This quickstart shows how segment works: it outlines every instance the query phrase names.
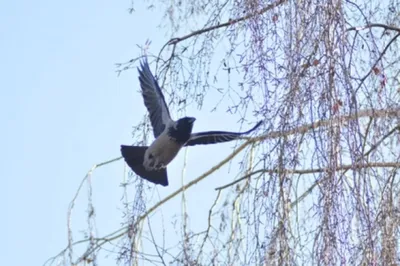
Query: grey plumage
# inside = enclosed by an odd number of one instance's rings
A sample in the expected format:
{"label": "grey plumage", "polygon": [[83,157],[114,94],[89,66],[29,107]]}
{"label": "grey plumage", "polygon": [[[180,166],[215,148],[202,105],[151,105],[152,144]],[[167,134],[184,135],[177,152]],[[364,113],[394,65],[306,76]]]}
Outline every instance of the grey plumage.
{"label": "grey plumage", "polygon": [[262,124],[260,122],[250,130],[243,132],[213,131],[192,133],[193,124],[196,118],[188,117],[182,118],[176,121],[172,120],[162,92],[156,80],[151,72],[146,59],[140,64],[139,75],[139,79],[145,106],[148,111],[155,139],[149,147],[142,147],[121,145],[121,153],[129,167],[138,175],[147,180],[156,184],[160,184],[164,186],[168,185],[168,180],[166,167],[176,156],[182,147],[187,146],[210,144],[225,142],[234,140],[257,129]]}

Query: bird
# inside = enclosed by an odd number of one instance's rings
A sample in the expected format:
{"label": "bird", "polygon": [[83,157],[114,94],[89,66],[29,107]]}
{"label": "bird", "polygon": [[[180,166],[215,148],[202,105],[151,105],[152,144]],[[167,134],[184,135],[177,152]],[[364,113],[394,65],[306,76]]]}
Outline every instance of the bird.
{"label": "bird", "polygon": [[155,184],[159,184],[163,186],[168,186],[167,165],[176,157],[178,153],[183,147],[190,146],[220,143],[235,140],[256,130],[262,123],[260,120],[254,127],[247,131],[243,132],[215,131],[211,131],[192,133],[193,126],[196,118],[192,117],[184,117],[177,120],[172,119],[163,94],[157,81],[151,71],[146,57],[140,64],[140,68],[138,68],[141,91],[145,105],[149,113],[150,122],[152,127],[155,140],[148,146],[137,146],[121,145],[121,153],[125,161],[135,174]]}

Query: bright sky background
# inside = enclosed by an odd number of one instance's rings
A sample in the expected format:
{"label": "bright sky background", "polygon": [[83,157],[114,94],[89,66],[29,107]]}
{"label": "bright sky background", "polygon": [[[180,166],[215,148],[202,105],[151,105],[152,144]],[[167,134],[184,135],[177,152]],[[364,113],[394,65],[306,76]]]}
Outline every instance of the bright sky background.
{"label": "bright sky background", "polygon": [[[135,6],[136,12],[129,14],[130,1],[31,1],[0,1],[0,85],[1,89],[0,106],[1,174],[3,182],[0,195],[2,214],[0,226],[3,239],[0,243],[1,265],[41,265],[50,257],[57,253],[67,245],[67,208],[80,182],[92,165],[120,156],[119,149],[120,144],[132,144],[131,129],[141,118],[145,111],[138,87],[137,72],[132,70],[117,76],[115,63],[124,62],[141,54],[137,44],[143,45],[148,39],[152,41],[150,51],[155,54],[169,38],[158,26],[161,20],[159,9],[149,12],[137,2]],[[93,192],[99,236],[112,232],[123,222],[121,204],[124,163],[120,161],[95,171],[93,177]],[[192,180],[229,154],[235,143],[206,148],[197,147],[190,150],[186,173],[187,180]],[[195,211],[204,217],[208,212],[207,199],[211,201],[216,197],[215,186],[229,183],[236,175],[226,176],[229,167],[215,174],[216,184],[202,183],[196,186],[197,193],[189,203],[195,206]],[[221,111],[210,114],[211,107],[201,111],[193,109],[189,115],[197,117],[194,131],[213,129],[233,129],[235,119]],[[162,197],[180,187],[184,152],[177,159],[168,169],[171,184],[168,188],[156,187]],[[85,229],[87,200],[85,186],[83,196],[78,199],[73,218],[74,240],[82,239],[78,229]],[[169,216],[181,213],[178,199],[169,211]]]}

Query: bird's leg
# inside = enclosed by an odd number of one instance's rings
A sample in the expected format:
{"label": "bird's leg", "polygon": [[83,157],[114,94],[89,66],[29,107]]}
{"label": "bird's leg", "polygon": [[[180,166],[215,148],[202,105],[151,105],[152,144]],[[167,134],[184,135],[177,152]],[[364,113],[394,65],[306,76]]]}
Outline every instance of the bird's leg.
{"label": "bird's leg", "polygon": [[145,155],[145,160],[143,164],[146,170],[150,171],[159,170],[166,167],[163,162],[159,161],[157,157],[150,153],[146,156]]}
{"label": "bird's leg", "polygon": [[153,170],[155,165],[156,165],[156,163],[154,155],[150,153],[148,155],[146,152],[144,160],[143,165],[147,171],[149,171]]}
{"label": "bird's leg", "polygon": [[155,169],[158,170],[162,169],[166,167],[163,163],[160,162],[156,164]]}

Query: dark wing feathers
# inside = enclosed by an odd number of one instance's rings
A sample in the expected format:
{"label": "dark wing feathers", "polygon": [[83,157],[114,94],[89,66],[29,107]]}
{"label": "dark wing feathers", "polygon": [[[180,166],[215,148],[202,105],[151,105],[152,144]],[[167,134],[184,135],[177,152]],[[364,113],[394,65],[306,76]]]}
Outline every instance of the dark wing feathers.
{"label": "dark wing feathers", "polygon": [[141,67],[142,68],[138,69],[139,73],[139,79],[143,97],[144,99],[144,103],[149,113],[151,124],[153,128],[154,137],[156,138],[162,133],[166,126],[171,120],[168,108],[165,101],[164,97],[158,84],[156,80],[151,72],[146,58],[145,60],[141,62]]}
{"label": "dark wing feathers", "polygon": [[262,121],[260,121],[251,129],[245,132],[235,132],[217,131],[213,131],[194,133],[191,136],[189,140],[185,145],[186,146],[202,145],[207,144],[212,144],[226,142],[234,140],[239,138],[244,135],[248,134],[257,129],[262,123]]}
{"label": "dark wing feathers", "polygon": [[168,179],[166,167],[159,170],[151,171],[147,171],[143,165],[144,155],[148,147],[146,146],[133,146],[121,145],[121,153],[129,167],[139,176],[151,182],[156,184],[160,184],[163,186],[168,186]]}

